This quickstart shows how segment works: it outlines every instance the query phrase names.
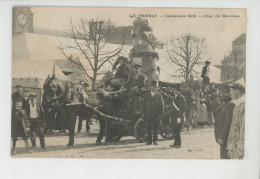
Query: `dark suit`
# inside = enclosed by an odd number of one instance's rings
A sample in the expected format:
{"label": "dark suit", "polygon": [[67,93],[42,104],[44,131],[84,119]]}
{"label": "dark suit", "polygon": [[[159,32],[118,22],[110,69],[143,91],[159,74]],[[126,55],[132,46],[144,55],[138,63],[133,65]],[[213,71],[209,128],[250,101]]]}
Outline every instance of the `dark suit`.
{"label": "dark suit", "polygon": [[45,117],[43,109],[41,105],[37,102],[35,102],[36,107],[38,116],[38,118],[31,118],[30,113],[30,103],[27,103],[26,108],[25,108],[29,118],[30,118],[30,134],[32,145],[32,146],[36,146],[36,142],[34,133],[37,133],[39,136],[41,146],[44,147],[45,145],[44,133]]}
{"label": "dark suit", "polygon": [[203,81],[202,81],[204,85],[208,85],[210,82],[210,80],[208,76],[206,76],[206,74],[208,70],[208,66],[204,66],[203,68],[201,77],[203,78]]}
{"label": "dark suit", "polygon": [[173,126],[173,131],[175,138],[174,146],[181,146],[181,140],[180,131],[182,124],[182,122],[178,123],[177,124],[177,119],[180,118],[183,122],[184,116],[185,109],[186,107],[186,103],[185,99],[183,95],[179,94],[174,100],[173,102],[175,103],[176,107],[172,104],[171,117],[172,122]]}
{"label": "dark suit", "polygon": [[153,142],[156,142],[157,138],[158,140],[158,135],[159,117],[163,117],[164,106],[164,102],[161,94],[160,94],[156,92],[152,97],[151,93],[147,94],[144,99],[144,109],[145,121],[147,122],[148,132],[148,142],[151,143],[152,141],[152,128],[153,130]]}
{"label": "dark suit", "polygon": [[144,74],[140,73],[136,79],[135,80],[135,76],[133,73],[130,77],[128,83],[128,89],[132,89],[130,88],[135,87],[141,88],[145,86],[145,78]]}
{"label": "dark suit", "polygon": [[223,141],[223,145],[220,145],[220,151],[221,159],[228,159],[227,152],[227,142],[230,130],[230,128],[233,116],[233,112],[235,105],[232,103],[227,103],[223,105],[223,106],[219,111],[219,112],[215,121],[215,138],[217,142],[219,138],[220,139]]}

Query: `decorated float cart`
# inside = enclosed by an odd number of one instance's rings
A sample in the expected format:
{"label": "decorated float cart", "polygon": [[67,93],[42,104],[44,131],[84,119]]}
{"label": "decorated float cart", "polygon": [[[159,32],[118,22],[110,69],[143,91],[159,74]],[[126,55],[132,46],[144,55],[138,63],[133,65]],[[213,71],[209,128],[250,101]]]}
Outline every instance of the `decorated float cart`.
{"label": "decorated float cart", "polygon": [[[116,141],[120,140],[122,136],[134,136],[140,142],[146,142],[147,132],[143,110],[144,96],[149,90],[152,81],[159,81],[160,68],[156,65],[159,60],[158,53],[155,52],[156,40],[152,33],[152,29],[149,25],[147,20],[141,19],[136,19],[133,23],[134,27],[131,33],[133,36],[133,47],[130,52],[129,58],[121,57],[118,58],[113,67],[115,70],[118,65],[120,60],[123,61],[124,65],[128,70],[123,70],[123,74],[118,77],[117,73],[114,75],[110,75],[110,78],[106,79],[104,87],[101,93],[98,95],[102,102],[102,106],[96,109],[109,116],[107,127],[109,126],[108,132],[110,133],[112,140]],[[165,139],[171,139],[174,137],[171,125],[170,124],[170,109],[173,93],[172,88],[162,87],[158,87],[158,91],[162,94],[165,104],[164,115],[160,121],[159,134]],[[129,78],[134,72],[134,67],[136,64],[141,66],[141,71],[145,76],[145,84],[143,87],[131,89]],[[101,115],[99,117],[107,118]]]}

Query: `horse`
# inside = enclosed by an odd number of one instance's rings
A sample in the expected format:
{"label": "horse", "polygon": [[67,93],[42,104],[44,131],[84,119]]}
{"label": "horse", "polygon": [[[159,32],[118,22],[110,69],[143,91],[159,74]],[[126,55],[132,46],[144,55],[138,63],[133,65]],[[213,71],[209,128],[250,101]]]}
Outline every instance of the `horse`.
{"label": "horse", "polygon": [[77,89],[76,85],[74,83],[55,78],[55,74],[51,77],[48,77],[45,81],[43,89],[44,89],[43,98],[43,102],[45,106],[49,106],[55,101],[55,105],[61,111],[61,115],[62,119],[66,121],[68,125],[69,135],[69,141],[68,146],[74,146],[74,137],[76,120],[77,116],[87,115],[91,116],[95,114],[96,118],[99,122],[100,126],[100,130],[97,139],[96,144],[100,144],[104,134],[107,122],[106,118],[99,111],[103,111],[103,105],[99,105],[101,101],[98,101],[98,105],[94,107],[85,104],[85,100]]}

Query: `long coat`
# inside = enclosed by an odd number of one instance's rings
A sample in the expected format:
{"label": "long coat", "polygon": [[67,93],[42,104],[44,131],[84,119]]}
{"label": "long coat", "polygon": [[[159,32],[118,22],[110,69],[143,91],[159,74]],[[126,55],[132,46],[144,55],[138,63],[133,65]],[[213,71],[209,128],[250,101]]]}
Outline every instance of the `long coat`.
{"label": "long coat", "polygon": [[23,138],[28,136],[28,134],[26,128],[29,128],[29,125],[28,116],[25,110],[21,109],[22,110],[13,110],[12,113],[11,130],[12,137],[23,137]]}
{"label": "long coat", "polygon": [[208,69],[209,70],[208,66],[204,66],[202,70],[202,74],[201,77],[204,78],[207,74]]}
{"label": "long coat", "polygon": [[186,106],[186,101],[184,96],[180,94],[174,99],[174,104],[180,109],[178,110],[173,104],[172,109],[171,118],[174,119],[181,118],[183,121],[184,115],[184,114]]}
{"label": "long coat", "polygon": [[230,128],[232,120],[234,107],[235,107],[234,103],[227,103],[223,105],[223,106],[220,110],[215,121],[215,138],[217,142],[219,138],[220,139],[221,139],[226,146],[226,144],[228,139],[229,131],[230,133]]}
{"label": "long coat", "polygon": [[207,122],[208,120],[207,107],[205,103],[201,103],[200,106],[199,114],[199,118],[198,122]]}
{"label": "long coat", "polygon": [[242,97],[236,101],[235,106],[233,112],[233,117],[231,125],[227,143],[228,154],[231,158],[232,159],[240,159],[244,157],[244,149],[245,121],[245,100],[244,96]]}
{"label": "long coat", "polygon": [[156,92],[155,93],[153,97],[151,94],[151,93],[146,94],[145,98],[144,99],[144,111],[145,119],[147,122],[151,122],[153,124],[157,124],[159,120],[159,116],[163,116],[164,110],[164,102],[161,94]]}

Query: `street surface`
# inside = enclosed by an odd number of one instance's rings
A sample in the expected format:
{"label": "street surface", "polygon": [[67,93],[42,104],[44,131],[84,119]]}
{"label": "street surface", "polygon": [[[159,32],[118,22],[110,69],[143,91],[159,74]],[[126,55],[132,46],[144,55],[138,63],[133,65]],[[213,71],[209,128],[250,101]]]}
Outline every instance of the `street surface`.
{"label": "street surface", "polygon": [[69,139],[68,134],[60,133],[56,130],[54,134],[46,135],[45,138],[47,150],[41,149],[38,137],[35,150],[34,148],[30,153],[23,140],[17,140],[17,150],[16,148],[17,155],[12,156],[15,157],[45,158],[150,158],[173,159],[219,159],[219,145],[215,143],[214,132],[214,128],[210,128],[208,127],[192,129],[189,131],[181,132],[182,142],[182,147],[178,149],[168,146],[173,143],[173,140],[163,140],[160,135],[158,141],[159,145],[145,145],[145,143],[139,143],[133,136],[123,136],[119,142],[109,143],[102,143],[102,145],[95,145],[95,143],[99,128],[95,121],[91,126],[90,133],[85,133],[85,121],[83,121],[83,128],[79,134],[75,132],[75,142],[74,147],[68,147],[67,144]]}

